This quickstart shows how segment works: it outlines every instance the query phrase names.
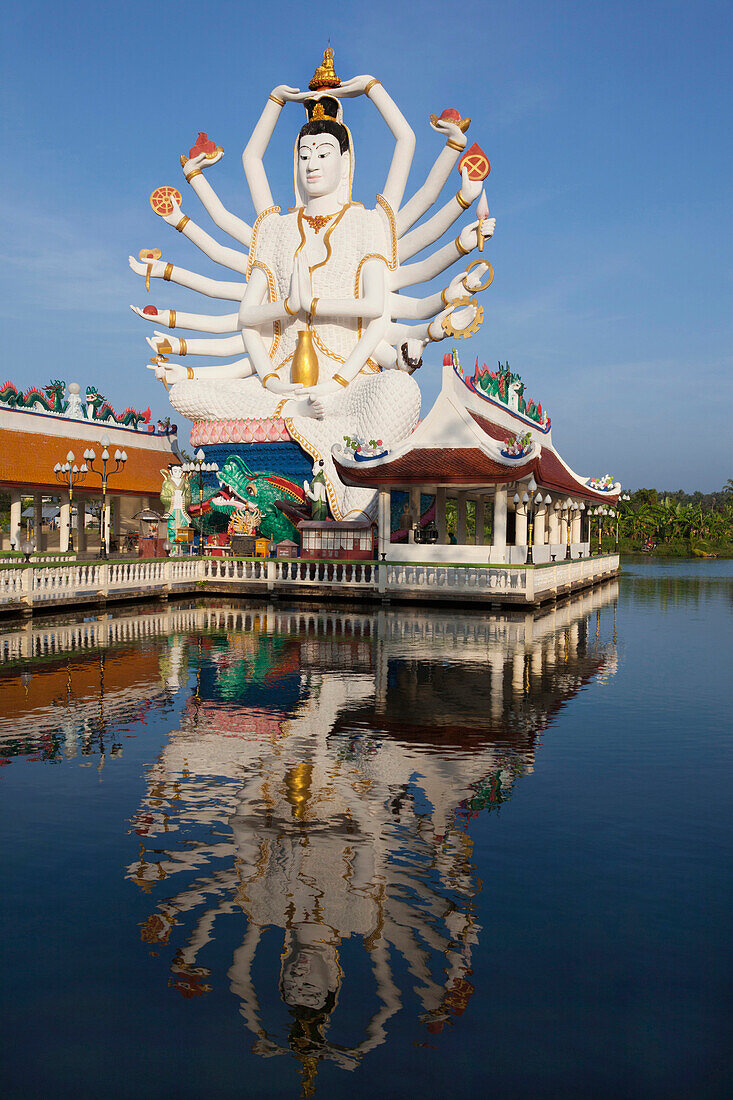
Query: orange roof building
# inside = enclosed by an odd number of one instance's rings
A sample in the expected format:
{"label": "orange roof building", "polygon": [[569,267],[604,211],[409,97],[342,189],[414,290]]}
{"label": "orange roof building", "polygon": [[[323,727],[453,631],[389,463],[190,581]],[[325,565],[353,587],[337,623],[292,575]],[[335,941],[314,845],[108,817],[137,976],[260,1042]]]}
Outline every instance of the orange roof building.
{"label": "orange roof building", "polygon": [[[107,447],[111,457],[108,466],[107,501],[110,506],[113,537],[138,527],[132,517],[145,506],[160,509],[161,470],[181,462],[175,428],[157,429],[143,421],[137,429],[106,420],[10,407],[0,403],[0,491],[11,494],[10,537],[4,536],[5,549],[10,542],[16,550],[20,546],[22,497],[33,496],[35,501],[34,534],[38,551],[55,544],[53,536],[41,529],[41,508],[43,497],[59,498],[61,506],[59,548],[69,549],[70,519],[68,478],[57,477],[54,467],[67,461],[67,455],[72,451],[75,465],[82,467],[85,450],[93,449],[97,456],[94,467],[101,470],[102,437],[110,439]],[[73,487],[73,501],[77,505],[78,548],[85,548],[84,504],[102,496],[102,477],[90,472]],[[114,451],[124,451],[127,457],[121,469],[115,470]]]}

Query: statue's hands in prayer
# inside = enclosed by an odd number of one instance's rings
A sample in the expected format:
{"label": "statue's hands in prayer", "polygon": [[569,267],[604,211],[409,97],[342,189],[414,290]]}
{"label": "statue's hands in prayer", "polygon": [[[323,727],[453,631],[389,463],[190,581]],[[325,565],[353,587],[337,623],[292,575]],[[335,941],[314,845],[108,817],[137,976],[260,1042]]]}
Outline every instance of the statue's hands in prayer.
{"label": "statue's hands in prayer", "polygon": [[354,77],[341,83],[340,87],[332,89],[328,89],[323,93],[338,98],[352,98],[364,94],[367,86],[375,78],[367,74]]}
{"label": "statue's hands in prayer", "polygon": [[159,381],[163,381],[167,385],[172,385],[187,378],[188,374],[187,368],[183,364],[172,363],[151,364],[147,364],[147,368],[154,371],[155,376]]}
{"label": "statue's hands in prayer", "polygon": [[304,255],[300,254],[295,257],[293,269],[291,276],[290,288],[287,300],[289,309],[293,313],[299,313],[308,309],[312,300],[310,274]]}

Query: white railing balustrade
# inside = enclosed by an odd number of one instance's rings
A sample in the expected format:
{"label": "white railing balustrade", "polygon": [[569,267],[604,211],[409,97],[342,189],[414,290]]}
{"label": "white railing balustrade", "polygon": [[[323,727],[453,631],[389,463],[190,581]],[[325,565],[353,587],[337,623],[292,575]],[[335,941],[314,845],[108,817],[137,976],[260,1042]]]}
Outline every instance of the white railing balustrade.
{"label": "white railing balustrade", "polygon": [[489,602],[495,599],[532,604],[616,573],[620,564],[616,554],[527,568],[434,563],[268,559],[177,558],[148,561],[85,561],[38,567],[0,568],[0,607],[71,604],[76,601],[133,598],[145,593],[156,594],[216,589],[223,585],[239,592],[305,591],[312,588],[315,594],[337,591],[410,599],[434,595],[444,599],[474,597]]}

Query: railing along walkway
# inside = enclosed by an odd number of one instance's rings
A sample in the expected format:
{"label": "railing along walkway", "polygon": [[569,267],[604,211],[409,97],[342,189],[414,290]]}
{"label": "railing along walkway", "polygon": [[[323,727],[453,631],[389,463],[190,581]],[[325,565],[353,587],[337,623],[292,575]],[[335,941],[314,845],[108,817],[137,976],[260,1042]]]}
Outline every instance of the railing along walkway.
{"label": "railing along walkway", "polygon": [[229,590],[233,592],[336,594],[360,598],[472,600],[532,604],[616,574],[620,560],[616,554],[535,567],[506,567],[394,562],[303,560],[196,558],[175,558],[152,561],[75,562],[19,567],[0,567],[0,608],[54,606],[184,592]]}

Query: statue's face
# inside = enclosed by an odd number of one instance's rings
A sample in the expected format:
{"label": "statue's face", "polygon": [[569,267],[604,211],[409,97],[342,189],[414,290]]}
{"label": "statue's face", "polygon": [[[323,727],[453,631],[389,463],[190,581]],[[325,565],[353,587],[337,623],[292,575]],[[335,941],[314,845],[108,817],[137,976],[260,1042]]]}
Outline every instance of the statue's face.
{"label": "statue's face", "polygon": [[344,160],[348,161],[348,153],[342,154],[337,139],[329,134],[305,135],[299,142],[298,169],[298,176],[301,192],[309,197],[319,197],[335,194],[338,189],[344,170],[348,170],[348,163],[344,165]]}
{"label": "statue's face", "polygon": [[284,966],[281,980],[284,999],[289,1006],[298,1005],[314,1009],[322,1008],[327,998],[329,990],[329,969],[326,962],[314,947],[302,948],[289,958]]}

